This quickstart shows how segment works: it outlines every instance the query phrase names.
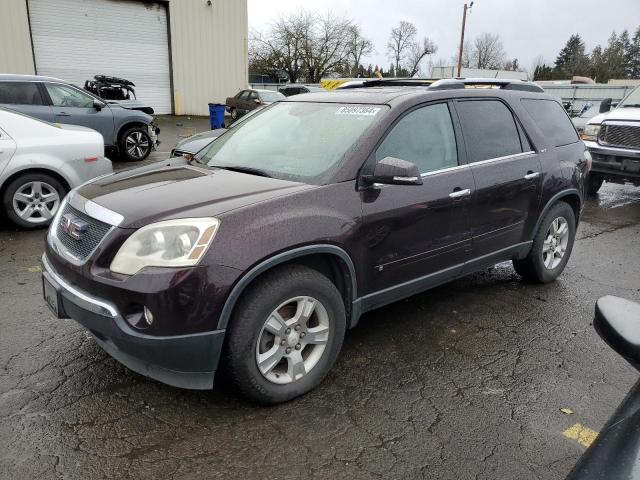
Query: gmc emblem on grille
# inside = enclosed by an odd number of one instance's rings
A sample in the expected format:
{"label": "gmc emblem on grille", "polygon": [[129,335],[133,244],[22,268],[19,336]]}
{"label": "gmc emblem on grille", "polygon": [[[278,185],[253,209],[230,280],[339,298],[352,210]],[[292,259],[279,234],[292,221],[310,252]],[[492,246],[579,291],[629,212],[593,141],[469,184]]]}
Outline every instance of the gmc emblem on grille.
{"label": "gmc emblem on grille", "polygon": [[61,230],[71,237],[76,240],[81,240],[88,227],[88,223],[77,217],[71,214],[65,214],[62,218],[60,222],[60,226]]}

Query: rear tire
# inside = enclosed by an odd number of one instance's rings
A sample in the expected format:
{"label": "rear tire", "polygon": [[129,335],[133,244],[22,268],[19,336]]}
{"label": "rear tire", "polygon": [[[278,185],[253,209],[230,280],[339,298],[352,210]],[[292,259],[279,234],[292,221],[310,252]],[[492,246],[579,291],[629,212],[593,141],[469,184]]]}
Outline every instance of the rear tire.
{"label": "rear tire", "polygon": [[16,178],[7,186],[2,199],[4,210],[9,220],[19,227],[26,229],[35,229],[48,227],[58,210],[66,193],[66,189],[60,181],[53,176],[43,173],[27,173]]}
{"label": "rear tire", "polygon": [[596,195],[599,190],[603,184],[604,180],[601,174],[594,173],[590,173],[587,178],[587,191],[588,195]]}
{"label": "rear tire", "polygon": [[287,401],[309,392],[322,381],[333,365],[341,349],[346,328],[346,317],[344,303],[338,290],[328,278],[316,271],[302,266],[286,266],[267,273],[250,286],[235,308],[227,335],[225,354],[226,373],[232,382],[243,395],[255,402],[262,404],[275,404]]}
{"label": "rear tire", "polygon": [[569,204],[561,201],[552,207],[542,220],[534,238],[532,247],[527,257],[521,260],[512,260],[515,271],[526,280],[535,283],[549,283],[557,279],[564,269],[570,257],[575,239],[576,227],[576,219],[574,211]]}

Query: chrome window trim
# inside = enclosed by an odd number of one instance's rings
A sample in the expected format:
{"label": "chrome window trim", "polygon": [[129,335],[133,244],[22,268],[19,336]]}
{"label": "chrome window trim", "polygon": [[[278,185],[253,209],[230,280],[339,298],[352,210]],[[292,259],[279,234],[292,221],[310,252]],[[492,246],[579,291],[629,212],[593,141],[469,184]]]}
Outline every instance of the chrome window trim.
{"label": "chrome window trim", "polygon": [[525,152],[489,159],[476,162],[471,162],[467,165],[472,166],[481,165],[490,163],[503,161],[505,160],[509,160],[532,155],[537,154],[534,150]]}
{"label": "chrome window trim", "polygon": [[428,172],[425,173],[421,173],[421,177],[424,178],[430,176],[446,173],[454,171],[463,169],[464,168],[468,168],[469,166],[468,164],[464,164],[462,165],[457,165],[452,167],[448,167],[441,169],[435,170]]}
{"label": "chrome window trim", "polygon": [[77,289],[71,285],[54,271],[47,259],[46,254],[43,253],[42,260],[45,270],[60,286],[63,290],[63,295],[66,291],[74,297],[67,299],[82,308],[84,308],[97,314],[114,318],[118,317],[118,313],[115,307],[110,304],[95,298]]}

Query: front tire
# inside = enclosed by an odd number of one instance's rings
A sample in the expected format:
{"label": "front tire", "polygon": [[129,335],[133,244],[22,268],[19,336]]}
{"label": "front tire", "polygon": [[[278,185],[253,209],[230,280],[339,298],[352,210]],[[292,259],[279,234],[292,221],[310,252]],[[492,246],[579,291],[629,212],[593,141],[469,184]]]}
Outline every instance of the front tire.
{"label": "front tire", "polygon": [[341,295],[335,286],[328,278],[316,271],[302,266],[286,266],[267,273],[248,289],[236,307],[228,333],[225,359],[228,375],[240,392],[253,401],[262,404],[275,404],[287,401],[309,392],[321,382],[333,365],[341,349],[346,328],[346,314]]}
{"label": "front tire", "polygon": [[596,195],[599,190],[603,184],[604,179],[601,175],[594,173],[590,173],[587,178],[587,195]]}
{"label": "front tire", "polygon": [[121,157],[126,161],[143,161],[149,156],[152,150],[152,141],[147,131],[141,127],[134,127],[127,130],[122,136],[119,147]]}
{"label": "front tire", "polygon": [[230,115],[233,122],[234,120],[234,122],[238,120],[239,116],[238,110],[236,108],[232,108],[230,111]]}
{"label": "front tire", "polygon": [[29,173],[20,176],[11,182],[5,191],[3,198],[3,207],[8,218],[16,225],[22,228],[29,229],[43,228],[49,225],[57,212],[66,193],[66,189],[59,180],[50,175],[42,173]]}
{"label": "front tire", "polygon": [[536,283],[549,283],[557,279],[564,269],[570,257],[575,239],[576,227],[576,219],[575,214],[571,206],[564,202],[559,202],[550,209],[543,219],[534,238],[531,250],[526,258],[519,260],[513,260],[514,268],[525,280]]}

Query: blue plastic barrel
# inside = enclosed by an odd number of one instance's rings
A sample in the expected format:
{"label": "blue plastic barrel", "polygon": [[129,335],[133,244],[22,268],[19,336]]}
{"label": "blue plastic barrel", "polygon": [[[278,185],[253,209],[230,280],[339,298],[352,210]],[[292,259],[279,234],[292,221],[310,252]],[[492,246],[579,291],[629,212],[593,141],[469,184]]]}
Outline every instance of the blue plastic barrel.
{"label": "blue plastic barrel", "polygon": [[208,103],[209,107],[210,125],[212,130],[219,129],[224,127],[225,105],[213,103]]}

